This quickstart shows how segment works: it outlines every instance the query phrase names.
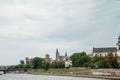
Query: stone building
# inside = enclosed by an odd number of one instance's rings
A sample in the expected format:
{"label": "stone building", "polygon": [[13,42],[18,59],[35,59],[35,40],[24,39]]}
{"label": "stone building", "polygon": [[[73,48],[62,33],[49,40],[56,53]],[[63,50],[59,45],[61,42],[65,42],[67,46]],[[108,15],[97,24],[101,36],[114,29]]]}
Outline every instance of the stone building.
{"label": "stone building", "polygon": [[49,62],[52,63],[53,61],[52,57],[51,59],[50,57],[48,53],[46,54],[44,60],[45,58],[45,62]]}
{"label": "stone building", "polygon": [[115,47],[108,47],[106,48],[93,48],[93,57],[97,56],[101,57],[99,56],[102,56],[104,57],[108,55],[108,53],[112,53],[113,55],[117,55],[117,48]]}
{"label": "stone building", "polygon": [[26,64],[31,64],[33,59],[34,58],[29,58],[27,57],[25,58]]}
{"label": "stone building", "polygon": [[71,61],[69,56],[68,56],[66,51],[64,56],[61,56],[57,48],[56,50],[56,57],[55,61],[64,61],[65,63],[65,67],[66,69],[70,67],[71,65],[72,67],[72,61]]}
{"label": "stone building", "polygon": [[108,55],[109,53],[113,53],[113,55],[118,55],[116,56],[120,57],[120,36],[119,34],[117,45],[117,47],[113,47],[99,48],[93,48],[92,57],[99,56],[103,56],[104,57]]}
{"label": "stone building", "polygon": [[50,62],[49,54],[46,54],[45,56],[45,60],[46,62]]}
{"label": "stone building", "polygon": [[67,61],[65,60],[69,58],[67,54],[67,53],[66,51],[65,56],[60,55],[59,51],[58,50],[57,48],[56,51],[56,59],[54,60],[59,61]]}

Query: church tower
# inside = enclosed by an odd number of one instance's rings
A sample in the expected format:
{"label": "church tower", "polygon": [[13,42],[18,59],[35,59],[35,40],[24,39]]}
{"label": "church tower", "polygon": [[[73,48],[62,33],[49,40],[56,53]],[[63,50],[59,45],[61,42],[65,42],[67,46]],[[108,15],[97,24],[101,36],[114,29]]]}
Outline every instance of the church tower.
{"label": "church tower", "polygon": [[56,60],[60,55],[58,49],[56,49]]}
{"label": "church tower", "polygon": [[45,60],[46,62],[50,62],[49,54],[46,54],[45,56]]}
{"label": "church tower", "polygon": [[117,54],[120,58],[120,36],[119,34],[117,45],[118,46],[117,50]]}

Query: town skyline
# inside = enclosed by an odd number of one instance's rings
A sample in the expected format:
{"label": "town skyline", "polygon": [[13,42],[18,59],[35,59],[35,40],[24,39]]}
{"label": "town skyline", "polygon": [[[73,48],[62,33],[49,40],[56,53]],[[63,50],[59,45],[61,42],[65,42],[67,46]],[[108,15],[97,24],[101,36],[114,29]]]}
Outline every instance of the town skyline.
{"label": "town skyline", "polygon": [[119,10],[120,4],[119,6],[120,1],[116,0],[102,0],[98,1],[92,0],[71,0],[67,1],[61,0],[56,0],[58,1],[53,0],[49,1],[50,0],[35,0],[37,1],[29,0],[14,0],[8,1],[10,0],[3,0],[5,1],[0,1],[0,65],[7,65],[18,64],[20,60],[25,58],[26,57],[43,57],[47,53],[54,58],[55,56],[56,49],[58,48],[61,55],[64,55],[67,50],[68,55],[70,55],[76,52],[86,51],[87,54],[91,54],[92,52],[93,47],[116,47],[116,44],[118,40],[118,37],[120,33],[120,8]]}

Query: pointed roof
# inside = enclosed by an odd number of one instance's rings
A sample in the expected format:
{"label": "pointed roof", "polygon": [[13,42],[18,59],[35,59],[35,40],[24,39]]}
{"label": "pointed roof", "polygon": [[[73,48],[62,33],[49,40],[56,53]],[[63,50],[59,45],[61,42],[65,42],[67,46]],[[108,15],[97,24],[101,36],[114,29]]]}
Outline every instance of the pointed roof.
{"label": "pointed roof", "polygon": [[107,47],[105,48],[93,48],[93,53],[98,52],[117,52],[117,48],[115,47]]}
{"label": "pointed roof", "polygon": [[56,52],[56,57],[60,55],[57,47]]}

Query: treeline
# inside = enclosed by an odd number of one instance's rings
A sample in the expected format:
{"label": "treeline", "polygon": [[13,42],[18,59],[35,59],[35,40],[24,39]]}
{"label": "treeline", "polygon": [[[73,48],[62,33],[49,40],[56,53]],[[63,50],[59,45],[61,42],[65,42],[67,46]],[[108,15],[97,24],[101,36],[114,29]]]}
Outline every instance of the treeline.
{"label": "treeline", "polygon": [[58,69],[62,69],[65,68],[65,62],[63,61],[58,61],[48,62],[41,58],[37,57],[35,57],[32,61],[32,63],[31,68],[35,69],[39,69],[40,68],[46,70],[48,70],[50,68]]}
{"label": "treeline", "polygon": [[[118,56],[116,55],[112,55],[114,54],[110,53],[106,56],[105,57],[99,56],[101,57],[95,56],[97,57],[91,57],[86,54],[86,52],[75,52],[77,53],[73,53],[70,57],[72,63],[72,67],[83,67],[98,68],[120,68],[120,64],[117,62],[118,58],[117,60]],[[25,63],[24,60],[20,60],[20,64],[19,65],[15,65],[15,66],[8,67],[8,69],[14,70],[29,69],[41,69],[48,70],[49,68],[58,69],[64,69],[65,67],[65,63],[64,61],[60,61],[46,62],[45,59],[39,57],[35,57],[29,62]]]}
{"label": "treeline", "polygon": [[80,53],[75,53],[72,55],[71,55],[70,59],[71,57],[72,62],[72,66],[75,67],[84,67],[99,68],[120,68],[120,66],[118,62],[117,63],[118,58],[117,60],[118,56],[116,55],[111,54],[113,53],[108,53],[108,55],[104,57],[103,56],[97,57],[99,56],[93,57],[89,57],[91,56],[86,55],[86,52],[78,52]]}
{"label": "treeline", "polygon": [[29,62],[25,63],[24,60],[20,60],[20,64],[8,67],[7,69],[13,71],[11,70],[15,71],[13,70],[19,70],[32,69],[41,69],[48,70],[49,68],[58,69],[64,69],[65,67],[65,62],[63,61],[56,61],[50,62],[46,62],[45,59],[39,57],[35,57]]}

